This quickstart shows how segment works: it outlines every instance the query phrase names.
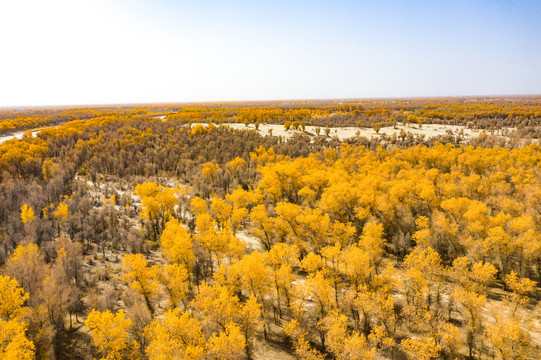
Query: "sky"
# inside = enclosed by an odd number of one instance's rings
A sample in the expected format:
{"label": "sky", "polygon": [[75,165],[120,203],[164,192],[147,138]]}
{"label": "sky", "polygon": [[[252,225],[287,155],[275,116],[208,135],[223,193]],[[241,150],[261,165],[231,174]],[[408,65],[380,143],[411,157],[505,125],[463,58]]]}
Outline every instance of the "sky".
{"label": "sky", "polygon": [[541,1],[537,0],[440,0],[321,1],[317,0],[248,0],[242,1],[208,0],[0,0],[0,106],[82,105],[101,104],[299,99],[355,98],[541,94]]}

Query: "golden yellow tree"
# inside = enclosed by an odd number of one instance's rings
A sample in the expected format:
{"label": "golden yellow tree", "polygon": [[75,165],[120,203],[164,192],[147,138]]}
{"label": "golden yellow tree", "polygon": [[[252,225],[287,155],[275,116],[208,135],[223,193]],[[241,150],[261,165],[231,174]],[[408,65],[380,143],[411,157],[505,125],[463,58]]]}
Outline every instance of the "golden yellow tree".
{"label": "golden yellow tree", "polygon": [[439,254],[430,247],[426,247],[424,250],[416,249],[404,259],[404,263],[406,270],[406,278],[404,282],[406,286],[406,293],[408,296],[408,303],[412,303],[415,307],[425,307],[425,302],[428,308],[431,306],[432,298],[431,288],[436,284],[436,302],[440,302],[441,292],[440,294],[443,272],[444,271]]}
{"label": "golden yellow tree", "polygon": [[311,347],[309,342],[307,339],[308,333],[303,327],[297,320],[293,319],[284,326],[284,333],[292,340],[295,353],[299,359],[308,360],[324,360],[325,356],[317,351],[317,350]]}
{"label": "golden yellow tree", "polygon": [[244,350],[246,346],[245,340],[241,333],[240,328],[236,325],[232,323],[226,325],[225,331],[221,332],[217,335],[213,334],[208,342],[208,356],[214,359],[235,360],[240,360],[245,358],[245,352]]}
{"label": "golden yellow tree", "polygon": [[21,313],[23,305],[29,297],[29,294],[25,293],[16,280],[9,277],[0,275],[0,317],[4,319],[10,319],[18,317]]}
{"label": "golden yellow tree", "polygon": [[68,204],[63,203],[59,203],[57,209],[53,214],[59,221],[66,221],[69,214],[69,208]]}
{"label": "golden yellow tree", "polygon": [[162,271],[159,276],[160,281],[165,288],[169,296],[172,307],[177,307],[181,302],[186,309],[186,305],[185,300],[189,292],[189,277],[188,272],[184,266],[179,264],[170,264],[164,266]]}
{"label": "golden yellow tree", "polygon": [[8,320],[0,319],[0,358],[7,360],[30,360],[34,359],[34,344],[26,338],[25,334],[26,328],[26,324],[15,320]]}
{"label": "golden yellow tree", "polygon": [[333,311],[323,319],[322,319],[318,325],[321,328],[326,332],[326,342],[330,351],[335,355],[336,359],[343,360],[369,360],[374,359],[376,351],[375,347],[371,346],[368,342],[365,336],[356,332],[350,332],[348,329],[348,318],[343,314],[341,314],[337,311]]}
{"label": "golden yellow tree", "polygon": [[492,348],[497,358],[504,360],[509,359],[524,360],[532,358],[536,351],[535,346],[531,341],[528,331],[515,319],[504,316],[502,310],[496,316],[493,323],[486,326],[484,333],[484,339]]}
{"label": "golden yellow tree", "polygon": [[28,223],[34,220],[35,218],[34,212],[31,206],[29,206],[26,204],[24,204],[21,208],[21,219],[24,224]]}
{"label": "golden yellow tree", "polygon": [[167,311],[160,320],[155,320],[146,330],[150,341],[146,351],[147,355],[150,360],[171,360],[180,359],[195,360],[204,359],[206,355],[206,350],[205,346],[206,340],[202,328],[201,322],[196,319],[188,312],[181,313],[179,308]]}
{"label": "golden yellow tree", "polygon": [[154,313],[154,308],[152,300],[158,288],[159,268],[155,266],[149,268],[147,262],[143,257],[142,254],[127,254],[122,258],[124,276],[123,274],[123,281],[127,282],[132,289],[133,289],[138,293],[142,295],[149,310],[152,316]]}
{"label": "golden yellow tree", "polygon": [[506,275],[505,278],[506,285],[512,290],[512,294],[509,296],[509,300],[512,306],[512,315],[516,315],[515,314],[518,308],[528,302],[529,300],[528,294],[535,292],[536,282],[530,279],[526,278],[518,278],[515,272],[511,270],[510,274]]}
{"label": "golden yellow tree", "polygon": [[32,342],[27,339],[25,334],[27,326],[21,319],[25,309],[23,305],[29,296],[20,286],[16,280],[9,277],[0,275],[0,358],[8,360],[29,360],[34,358],[34,346]]}
{"label": "golden yellow tree", "polygon": [[179,190],[177,189],[165,188],[153,182],[145,182],[147,183],[138,184],[135,189],[134,194],[141,197],[141,205],[142,209],[140,215],[141,219],[144,223],[151,240],[157,241],[165,226],[165,224],[174,213],[174,206],[178,203],[177,194]]}
{"label": "golden yellow tree", "polygon": [[164,254],[169,262],[175,264],[183,264],[189,273],[191,271],[196,259],[193,250],[193,240],[191,236],[178,220],[171,218],[166,224],[165,228],[160,238],[160,240]]}
{"label": "golden yellow tree", "polygon": [[232,212],[232,206],[228,204],[224,200],[216,196],[211,199],[210,212],[214,219],[216,220],[219,227],[223,227],[229,222]]}
{"label": "golden yellow tree", "polygon": [[204,180],[213,184],[216,180],[218,176],[221,171],[221,169],[219,165],[211,162],[207,162],[203,164],[202,169],[202,173]]}
{"label": "golden yellow tree", "polygon": [[253,207],[250,213],[249,217],[251,221],[250,233],[254,235],[261,243],[265,250],[270,250],[277,240],[276,227],[276,223],[274,218],[268,216],[266,207],[263,205],[258,205]]}
{"label": "golden yellow tree", "polygon": [[123,310],[119,310],[115,315],[108,310],[104,312],[93,310],[86,319],[85,324],[90,331],[92,338],[94,344],[102,355],[101,359],[108,360],[134,359],[137,343],[129,338],[129,330],[132,323],[126,316]]}
{"label": "golden yellow tree", "polygon": [[299,253],[298,248],[294,245],[288,245],[284,243],[276,243],[266,254],[266,262],[270,268],[273,285],[278,311],[279,317],[282,318],[282,303],[285,298],[287,307],[291,305],[293,291],[292,284],[295,278],[293,271],[293,267],[298,265],[298,259]]}
{"label": "golden yellow tree", "polygon": [[438,358],[441,350],[441,346],[437,345],[434,339],[430,337],[423,337],[425,338],[406,339],[401,342],[401,346],[411,360],[428,360]]}
{"label": "golden yellow tree", "polygon": [[261,327],[261,314],[260,305],[255,297],[251,297],[243,305],[239,300],[237,296],[233,295],[231,289],[225,286],[219,285],[210,286],[204,283],[200,288],[198,295],[190,304],[200,317],[204,328],[210,331],[225,331],[228,324],[233,323],[239,327],[245,339],[246,344],[249,346],[258,329]]}

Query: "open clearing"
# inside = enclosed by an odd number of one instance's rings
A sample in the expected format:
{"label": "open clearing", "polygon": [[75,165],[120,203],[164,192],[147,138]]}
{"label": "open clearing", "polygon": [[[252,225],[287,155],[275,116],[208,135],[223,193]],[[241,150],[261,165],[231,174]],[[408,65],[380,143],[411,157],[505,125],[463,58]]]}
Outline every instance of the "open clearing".
{"label": "open clearing", "polygon": [[[435,137],[443,135],[457,135],[462,134],[466,140],[481,135],[484,130],[471,129],[464,126],[458,125],[423,124],[420,129],[418,125],[412,125],[398,124],[394,127],[382,127],[378,134],[373,128],[343,127],[336,127],[330,128],[329,136],[332,137],[336,136],[341,140],[357,136],[372,138],[380,136],[384,134],[390,136],[394,134],[399,135],[402,130],[417,135],[423,135],[427,138]],[[247,126],[240,123],[225,123],[222,125],[237,129],[243,129],[256,130],[264,136],[270,134],[274,136],[281,136],[286,138],[290,138],[296,133],[302,133],[302,131],[294,130],[285,130],[284,125],[272,124],[260,124],[257,130],[253,124]],[[506,136],[511,132],[515,130],[514,128],[504,128],[494,133],[494,135],[501,136]],[[317,135],[316,130],[317,126],[306,126],[305,133],[312,136]],[[320,127],[320,135],[325,135],[325,128]],[[206,126],[209,124],[197,123],[196,125],[201,125]]]}

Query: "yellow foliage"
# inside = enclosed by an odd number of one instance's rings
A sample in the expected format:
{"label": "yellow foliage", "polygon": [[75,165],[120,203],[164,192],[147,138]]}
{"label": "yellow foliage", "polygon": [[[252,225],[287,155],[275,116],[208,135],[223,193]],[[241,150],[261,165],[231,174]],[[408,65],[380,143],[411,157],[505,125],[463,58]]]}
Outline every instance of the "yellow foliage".
{"label": "yellow foliage", "polygon": [[152,298],[155,294],[158,288],[159,270],[158,266],[148,267],[147,263],[142,254],[127,254],[122,258],[124,276],[123,274],[123,281],[127,282],[131,288],[143,296],[147,306],[152,314],[153,313]]}
{"label": "yellow foliage", "polygon": [[233,360],[240,360],[245,358],[244,348],[247,346],[239,327],[232,323],[226,325],[225,330],[218,335],[214,334],[208,341],[208,352],[211,357],[216,359]]}
{"label": "yellow foliage", "polygon": [[339,360],[369,360],[374,359],[376,350],[375,347],[370,346],[365,336],[356,332],[350,332],[348,329],[348,317],[335,311],[323,318],[319,325],[326,333],[326,340],[331,351]]}
{"label": "yellow foliage", "polygon": [[31,206],[29,206],[26,204],[24,204],[21,208],[21,219],[24,224],[28,223],[34,220],[35,218],[34,212]]}
{"label": "yellow foliage", "polygon": [[0,275],[0,358],[7,360],[29,360],[34,359],[34,344],[26,338],[26,324],[20,320],[25,309],[23,305],[30,295],[25,293],[16,280],[9,277]]}
{"label": "yellow foliage", "polygon": [[34,359],[34,344],[26,338],[25,334],[26,328],[26,324],[13,320],[8,320],[0,319],[0,358],[4,360],[30,360]]}
{"label": "yellow foliage", "polygon": [[529,335],[516,320],[510,319],[506,319],[500,316],[495,319],[496,321],[486,327],[484,334],[485,339],[493,349],[498,359],[511,359],[522,360],[531,359],[535,354],[536,350],[530,339]]}
{"label": "yellow foliage", "polygon": [[210,210],[211,213],[218,223],[220,227],[223,227],[229,220],[231,216],[232,212],[232,206],[228,204],[221,198],[215,196],[211,199]]}
{"label": "yellow foliage", "polygon": [[203,199],[199,197],[195,196],[197,197],[193,197],[190,201],[190,207],[192,212],[197,216],[207,211],[207,202]]}
{"label": "yellow foliage", "polygon": [[214,175],[218,173],[221,169],[219,165],[214,163],[208,162],[204,164],[203,165],[202,170],[202,174],[204,178],[206,181],[210,181]]}
{"label": "yellow foliage", "polygon": [[229,194],[226,194],[226,200],[231,203],[235,206],[239,208],[248,208],[252,206],[261,202],[263,197],[262,193],[252,191],[248,191],[239,186],[238,188],[233,191]]}
{"label": "yellow foliage", "polygon": [[256,151],[249,154],[252,161],[259,165],[263,165],[276,161],[280,159],[283,159],[283,156],[277,156],[274,151],[275,150],[271,147],[267,149],[266,149],[261,145],[255,150]]}
{"label": "yellow foliage", "polygon": [[66,221],[69,214],[69,211],[68,204],[63,203],[59,203],[59,204],[56,211],[53,214],[56,218],[62,221]]}
{"label": "yellow foliage", "polygon": [[236,271],[240,279],[241,286],[248,294],[252,294],[257,298],[262,300],[267,292],[271,285],[270,269],[265,264],[265,257],[262,253],[255,251],[250,254],[245,255],[238,261],[231,265]]}
{"label": "yellow foliage", "polygon": [[307,334],[306,330],[295,319],[287,323],[284,327],[284,332],[287,336],[293,340],[295,352],[299,359],[308,360],[324,360],[325,357],[315,349],[311,348],[310,343],[306,340]]}
{"label": "yellow foliage", "polygon": [[237,157],[236,158],[226,164],[227,167],[233,171],[237,172],[246,167],[247,165],[246,161],[244,159]]}
{"label": "yellow foliage", "polygon": [[140,196],[141,198],[148,197],[153,197],[159,192],[163,191],[163,187],[158,185],[154,182],[146,182],[144,183],[138,184],[135,188],[134,194]]}
{"label": "yellow foliage", "polygon": [[195,256],[192,248],[193,244],[192,237],[177,219],[171,218],[166,224],[165,228],[161,236],[160,240],[163,252],[169,262],[173,263],[182,264],[186,267],[190,271],[195,261]]}
{"label": "yellow foliage", "polygon": [[25,293],[23,289],[15,279],[12,279],[8,276],[4,276],[0,275],[0,318],[5,319],[14,319],[20,315],[20,311],[25,301],[29,298],[29,294]]}
{"label": "yellow foliage", "polygon": [[131,320],[127,318],[123,310],[118,311],[115,315],[108,310],[104,312],[93,310],[86,319],[85,324],[90,331],[94,345],[105,354],[101,359],[108,360],[112,360],[129,358],[129,354],[133,352],[136,343],[129,340],[129,330],[132,324]]}
{"label": "yellow foliage", "polygon": [[173,307],[177,307],[180,303],[184,303],[185,300],[189,292],[189,274],[185,266],[178,264],[169,264],[171,265],[166,265],[160,275],[160,281],[165,287],[169,296],[171,303]]}
{"label": "yellow foliage", "polygon": [[161,320],[155,320],[150,327],[146,329],[150,342],[146,350],[147,355],[150,360],[173,360],[178,359],[197,360],[205,358],[205,339],[201,327],[201,323],[197,320],[188,312],[181,313],[180,309],[178,308],[166,312]]}
{"label": "yellow foliage", "polygon": [[430,337],[424,337],[426,338],[414,339],[406,339],[401,342],[401,346],[404,350],[410,359],[415,360],[428,360],[438,358],[441,350],[441,346],[437,345],[434,339]]}
{"label": "yellow foliage", "polygon": [[536,282],[527,278],[518,278],[515,272],[511,270],[511,273],[505,276],[505,282],[513,292],[509,297],[511,302],[513,306],[513,314],[515,313],[519,306],[521,306],[528,302],[529,298],[527,294],[535,292]]}
{"label": "yellow foliage", "polygon": [[383,237],[383,226],[374,222],[370,222],[364,226],[362,235],[359,240],[359,247],[368,253],[370,257],[371,264],[375,265],[379,262],[384,251],[383,248],[383,244],[385,243],[385,239]]}

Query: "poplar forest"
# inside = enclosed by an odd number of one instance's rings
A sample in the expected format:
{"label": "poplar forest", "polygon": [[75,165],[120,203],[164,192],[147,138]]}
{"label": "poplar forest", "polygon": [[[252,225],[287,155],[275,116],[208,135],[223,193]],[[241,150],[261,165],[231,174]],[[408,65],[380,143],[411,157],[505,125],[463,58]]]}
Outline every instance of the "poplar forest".
{"label": "poplar forest", "polygon": [[541,97],[519,97],[161,104],[57,108],[13,108],[0,111],[0,360],[53,359],[163,360],[182,359],[395,359],[541,359],[541,146]]}

